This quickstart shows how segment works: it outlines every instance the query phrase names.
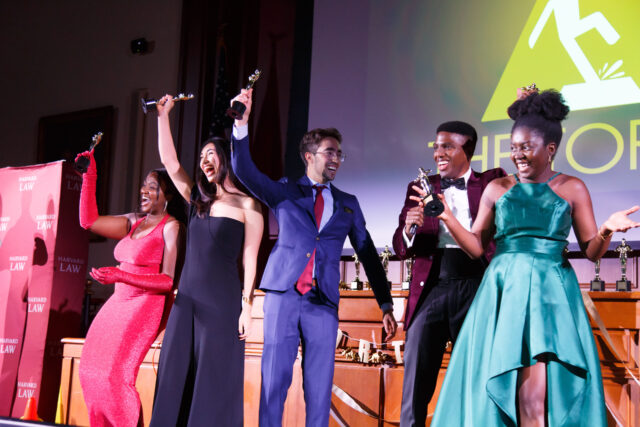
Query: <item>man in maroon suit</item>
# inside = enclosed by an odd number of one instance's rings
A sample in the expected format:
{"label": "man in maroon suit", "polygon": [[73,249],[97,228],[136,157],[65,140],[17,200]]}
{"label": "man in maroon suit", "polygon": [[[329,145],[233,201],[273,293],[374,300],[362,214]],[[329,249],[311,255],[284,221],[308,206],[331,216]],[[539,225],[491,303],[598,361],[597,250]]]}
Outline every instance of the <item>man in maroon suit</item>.
{"label": "man in maroon suit", "polygon": [[[404,358],[404,376],[401,415],[401,426],[424,426],[427,415],[427,406],[434,392],[447,340],[454,342],[482,278],[488,259],[472,260],[459,248],[444,224],[434,217],[425,217],[417,202],[409,197],[419,195],[413,188],[413,181],[408,187],[404,206],[399,217],[399,224],[393,239],[394,250],[400,259],[415,257],[409,297],[405,313],[404,327],[406,331]],[[502,169],[493,169],[480,173],[471,170],[470,165],[477,139],[475,128],[465,122],[453,121],[442,124],[438,127],[433,156],[441,174],[429,177],[435,193],[442,193],[455,216],[468,230],[476,217],[482,192],[491,180],[507,175]],[[488,252],[489,256],[494,252],[492,247]]]}

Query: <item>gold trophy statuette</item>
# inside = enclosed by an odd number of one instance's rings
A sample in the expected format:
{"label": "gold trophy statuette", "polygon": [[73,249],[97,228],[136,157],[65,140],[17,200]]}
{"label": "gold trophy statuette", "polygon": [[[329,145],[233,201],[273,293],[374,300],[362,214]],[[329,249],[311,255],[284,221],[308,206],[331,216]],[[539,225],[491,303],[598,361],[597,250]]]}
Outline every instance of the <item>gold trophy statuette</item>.
{"label": "gold trophy statuette", "polygon": [[404,290],[409,290],[410,288],[410,284],[412,277],[412,269],[414,261],[414,259],[413,258],[409,258],[404,260],[405,272],[405,279],[403,280],[401,289]]}
{"label": "gold trophy statuette", "polygon": [[599,275],[600,269],[600,264],[601,260],[599,258],[595,263],[594,267],[595,269],[595,277],[590,283],[590,290],[593,291],[605,291],[605,282],[601,279]]}
{"label": "gold trophy statuette", "polygon": [[[241,120],[245,111],[246,111],[246,107],[243,103],[238,101],[234,101],[231,107],[227,109],[226,114],[230,117],[235,120]],[[249,76],[247,86],[244,88],[247,90],[251,89],[255,84],[255,82],[259,79],[261,75],[261,69],[256,69],[253,74]]]}
{"label": "gold trophy statuette", "polygon": [[355,272],[356,276],[350,284],[350,289],[353,290],[363,290],[363,282],[359,279],[360,267],[360,262],[357,254],[355,252],[352,257],[354,260]]}
{"label": "gold trophy statuette", "polygon": [[[423,199],[424,205],[424,215],[431,217],[435,217],[441,214],[444,210],[444,205],[434,193],[427,174],[431,173],[430,169],[426,170],[420,167],[418,169],[419,173],[417,178],[413,181],[419,184],[426,194]],[[417,228],[417,224],[413,224],[410,230],[412,234],[415,234]]]}
{"label": "gold trophy statuette", "polygon": [[[141,104],[144,114],[146,114],[150,111],[157,111],[157,105],[158,99],[150,98],[141,98]],[[179,101],[183,101],[190,100],[194,98],[194,94],[188,94],[180,93],[172,99],[176,102]]]}
{"label": "gold trophy statuette", "polygon": [[392,253],[389,249],[388,245],[385,245],[385,249],[379,254],[385,273],[385,274],[390,289],[391,287],[391,283],[388,279],[388,269],[390,258],[393,254]]}
{"label": "gold trophy statuette", "polygon": [[626,239],[622,237],[621,244],[616,247],[615,251],[619,253],[620,266],[621,270],[621,279],[616,281],[616,291],[631,291],[631,285],[630,281],[626,278],[626,270],[628,254],[632,251],[632,248],[626,243]]}
{"label": "gold trophy statuette", "polygon": [[[86,173],[88,169],[90,162],[89,157],[85,156],[82,156],[75,161],[74,166],[77,171],[81,173]],[[89,147],[88,151],[94,150],[97,145],[101,142],[103,136],[103,132],[99,132],[92,136],[92,142]]]}

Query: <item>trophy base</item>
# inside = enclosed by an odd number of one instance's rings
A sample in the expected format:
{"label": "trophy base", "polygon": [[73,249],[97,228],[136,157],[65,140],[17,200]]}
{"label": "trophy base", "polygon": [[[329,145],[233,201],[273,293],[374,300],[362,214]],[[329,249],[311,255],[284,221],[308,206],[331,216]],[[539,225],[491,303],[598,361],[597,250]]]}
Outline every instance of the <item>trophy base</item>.
{"label": "trophy base", "polygon": [[350,286],[350,290],[363,290],[363,282],[362,282],[358,280],[355,280],[351,282]]}
{"label": "trophy base", "polygon": [[437,197],[437,196],[432,194],[425,198],[424,215],[430,217],[435,217],[441,214],[444,210],[444,206],[442,202]]}
{"label": "trophy base", "polygon": [[631,290],[631,284],[629,280],[622,280],[622,279],[616,281],[616,291],[627,291],[627,292]]}
{"label": "trophy base", "polygon": [[90,161],[88,157],[84,156],[82,156],[75,161],[74,166],[75,170],[82,174],[87,172]]}
{"label": "trophy base", "polygon": [[403,281],[401,285],[401,289],[404,290],[409,290],[410,288],[410,282],[408,281]]}
{"label": "trophy base", "polygon": [[227,109],[226,114],[230,117],[235,120],[241,120],[245,111],[246,111],[246,106],[242,103],[238,101],[234,101],[231,107]]}
{"label": "trophy base", "polygon": [[592,280],[590,283],[590,291],[605,291],[605,282],[601,280]]}
{"label": "trophy base", "polygon": [[149,99],[141,98],[141,106],[144,114],[148,114],[146,113],[151,112],[157,111],[157,100],[150,98]]}

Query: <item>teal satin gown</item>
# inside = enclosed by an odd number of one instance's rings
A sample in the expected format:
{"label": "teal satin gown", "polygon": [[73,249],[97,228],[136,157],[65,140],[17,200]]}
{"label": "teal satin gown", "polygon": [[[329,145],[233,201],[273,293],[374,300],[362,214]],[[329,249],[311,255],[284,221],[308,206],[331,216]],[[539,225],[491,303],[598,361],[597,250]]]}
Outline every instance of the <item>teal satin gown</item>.
{"label": "teal satin gown", "polygon": [[517,419],[516,401],[518,369],[532,365],[538,360],[547,361],[548,422],[550,426],[607,426],[598,354],[575,273],[563,254],[572,224],[570,204],[551,190],[547,183],[518,183],[504,194],[495,204],[496,252],[487,270],[458,337],[438,400],[432,426],[515,426]]}

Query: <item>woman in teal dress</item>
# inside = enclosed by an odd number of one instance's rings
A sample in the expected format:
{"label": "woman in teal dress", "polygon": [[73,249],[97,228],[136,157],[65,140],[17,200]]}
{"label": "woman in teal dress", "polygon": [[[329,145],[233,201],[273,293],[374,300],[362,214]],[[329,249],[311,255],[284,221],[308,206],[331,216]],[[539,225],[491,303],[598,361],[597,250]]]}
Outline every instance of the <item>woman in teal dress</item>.
{"label": "woman in teal dress", "polygon": [[597,229],[588,190],[581,180],[552,170],[552,163],[562,136],[561,122],[569,111],[559,92],[530,90],[519,93],[519,98],[509,109],[509,115],[515,122],[512,129],[511,158],[517,169],[517,174],[492,181],[483,193],[477,217],[470,233],[461,226],[447,207],[440,217],[463,250],[475,258],[480,257],[486,244],[493,235],[497,248],[459,334],[439,397],[432,426],[606,426],[606,414],[598,354],[575,274],[563,254],[572,225],[581,248],[591,261],[599,259],[607,249],[613,233],[640,226],[627,216],[638,210],[638,206],[614,213]]}

